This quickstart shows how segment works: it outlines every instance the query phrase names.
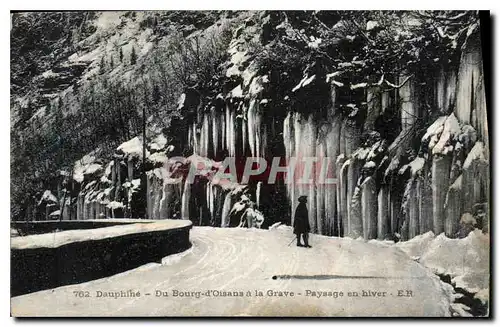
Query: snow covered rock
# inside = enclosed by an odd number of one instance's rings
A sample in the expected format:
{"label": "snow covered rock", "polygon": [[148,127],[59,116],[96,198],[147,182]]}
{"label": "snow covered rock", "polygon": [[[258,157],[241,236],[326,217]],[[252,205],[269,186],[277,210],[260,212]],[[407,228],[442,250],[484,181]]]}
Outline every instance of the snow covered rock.
{"label": "snow covered rock", "polygon": [[447,117],[444,123],[442,133],[441,131],[439,140],[433,148],[432,146],[432,154],[434,155],[438,154],[445,155],[453,151],[453,144],[456,140],[461,130],[460,125],[457,119],[453,113]]}

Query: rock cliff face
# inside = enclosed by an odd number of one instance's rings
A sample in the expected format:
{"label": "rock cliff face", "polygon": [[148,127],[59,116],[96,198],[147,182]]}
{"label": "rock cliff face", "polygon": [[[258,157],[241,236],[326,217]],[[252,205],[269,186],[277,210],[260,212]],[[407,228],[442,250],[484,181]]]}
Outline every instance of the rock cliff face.
{"label": "rock cliff face", "polygon": [[[446,40],[459,43],[453,45],[453,56],[443,55],[436,45],[430,61],[398,62],[395,70],[387,71],[391,58],[383,56],[380,70],[367,60],[366,43],[375,40],[380,22],[370,20],[354,35],[349,34],[349,20],[337,13],[309,15],[310,21],[290,13],[266,12],[237,13],[231,25],[231,35],[219,74],[206,81],[184,86],[176,108],[181,117],[162,133],[148,128],[146,157],[143,161],[142,136],[135,137],[119,146],[111,160],[99,160],[100,155],[91,153],[80,160],[74,169],[70,196],[65,201],[64,219],[93,219],[101,217],[146,216],[151,219],[191,219],[195,224],[228,227],[240,226],[265,227],[277,222],[293,223],[293,212],[301,195],[307,195],[311,232],[327,235],[385,239],[394,238],[408,239],[430,231],[453,237],[465,235],[470,228],[488,229],[490,192],[489,146],[484,77],[478,23],[462,26],[463,31]],[[283,166],[298,158],[314,158],[309,182],[303,183],[282,173],[274,184],[267,180],[268,170],[244,183],[240,180],[245,158],[265,158],[269,167],[274,157]],[[233,157],[238,176],[224,180],[214,178],[215,172],[225,172],[227,157]],[[299,56],[277,61],[272,52],[293,45]],[[314,20],[319,30],[337,35],[327,40],[324,35],[314,35]],[[324,176],[335,179],[335,183],[324,184]],[[190,169],[196,173],[192,184],[188,177]],[[422,46],[422,52],[431,50]]]}

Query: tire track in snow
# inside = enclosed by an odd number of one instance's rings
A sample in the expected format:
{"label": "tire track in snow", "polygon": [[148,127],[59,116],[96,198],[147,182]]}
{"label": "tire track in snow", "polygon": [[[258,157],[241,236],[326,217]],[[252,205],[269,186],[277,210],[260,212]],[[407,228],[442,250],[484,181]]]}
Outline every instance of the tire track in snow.
{"label": "tire track in snow", "polygon": [[[428,272],[404,257],[394,249],[381,247],[358,240],[333,238],[311,235],[312,249],[289,246],[291,230],[258,230],[231,228],[194,227],[191,231],[191,247],[188,253],[169,264],[161,265],[153,264],[110,277],[77,285],[72,285],[12,298],[12,311],[43,315],[126,316],[175,315],[334,315],[397,315],[442,315],[446,301],[432,278],[427,278]],[[302,292],[306,289],[323,290],[373,289],[388,287],[387,285],[401,287],[413,286],[420,293],[413,299],[348,299],[317,298],[301,296],[291,297],[185,297],[156,297],[153,291],[158,290],[170,292],[174,289],[185,291],[215,290],[236,291],[272,290]],[[134,298],[102,299],[95,298],[90,301],[72,297],[73,290],[125,290],[131,288],[153,295]],[[327,279],[323,280],[305,279],[272,279],[273,275],[313,276],[333,274],[345,276],[387,276],[387,267],[399,278],[392,282],[382,279]],[[412,276],[422,276],[416,282],[411,281]],[[54,303],[50,306],[44,306],[39,303]]]}

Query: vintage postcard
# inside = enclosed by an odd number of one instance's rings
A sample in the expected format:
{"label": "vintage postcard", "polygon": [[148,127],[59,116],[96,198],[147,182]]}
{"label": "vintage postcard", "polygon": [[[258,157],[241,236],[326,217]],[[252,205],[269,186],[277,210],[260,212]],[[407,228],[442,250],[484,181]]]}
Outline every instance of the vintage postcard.
{"label": "vintage postcard", "polygon": [[20,317],[481,317],[490,317],[490,234],[491,190],[490,143],[491,79],[489,11],[89,11],[11,12],[11,101],[11,316]]}

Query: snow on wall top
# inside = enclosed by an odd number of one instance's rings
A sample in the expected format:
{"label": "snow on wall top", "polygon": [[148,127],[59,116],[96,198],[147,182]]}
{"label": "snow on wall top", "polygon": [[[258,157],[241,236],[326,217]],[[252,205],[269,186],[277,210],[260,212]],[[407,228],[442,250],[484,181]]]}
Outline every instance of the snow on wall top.
{"label": "snow on wall top", "polygon": [[150,148],[153,150],[159,150],[163,149],[166,145],[167,144],[167,140],[165,136],[163,134],[159,134],[158,136],[154,138],[152,142],[150,144]]}
{"label": "snow on wall top", "polygon": [[[442,127],[447,118],[447,116],[441,116],[438,118],[428,127],[426,132],[422,138],[422,142],[427,142],[430,138],[435,138],[435,142],[432,142],[432,139],[429,141],[434,144],[432,146],[432,147],[437,143],[438,137],[442,131]],[[429,147],[431,147],[430,144]]]}
{"label": "snow on wall top", "polygon": [[89,165],[85,171],[85,174],[91,174],[96,172],[103,167],[102,166],[102,165],[95,163],[93,163]]}
{"label": "snow on wall top", "polygon": [[57,203],[57,199],[52,193],[50,190],[45,190],[39,202],[39,205],[43,203],[44,201],[47,202]]}
{"label": "snow on wall top", "polygon": [[125,207],[123,203],[115,201],[113,201],[107,204],[107,206],[108,208],[113,209],[123,208]]}
{"label": "snow on wall top", "polygon": [[463,169],[468,169],[471,165],[474,160],[485,160],[483,144],[483,143],[479,141],[477,142],[476,142],[473,148],[472,148],[464,162]]}
{"label": "snow on wall top", "polygon": [[249,95],[254,97],[261,93],[264,89],[263,85],[268,83],[269,82],[267,74],[262,76],[260,76],[253,78],[248,91]]}
{"label": "snow on wall top", "polygon": [[416,158],[408,164],[401,167],[398,173],[401,174],[403,174],[406,170],[406,169],[410,168],[412,176],[416,176],[416,175],[423,167],[425,163],[425,159],[422,157],[418,157]]}
{"label": "snow on wall top", "polygon": [[450,143],[457,137],[461,130],[460,125],[454,113],[447,117],[444,123],[442,132],[438,142],[432,149],[432,154],[440,154],[445,155],[452,151],[454,147]]}
{"label": "snow on wall top", "polygon": [[151,155],[150,155],[148,159],[153,162],[158,163],[163,163],[168,161],[168,159],[167,155],[163,152],[156,152]]}
{"label": "snow on wall top", "polygon": [[[124,153],[127,157],[131,157],[142,158],[143,145],[141,139],[140,141],[139,137],[135,137],[130,140],[123,143],[119,146],[118,145],[117,151],[120,151]],[[146,148],[146,158],[150,155],[148,150]]]}
{"label": "snow on wall top", "polygon": [[[461,174],[460,176],[456,178],[456,179],[453,183],[449,188],[451,190],[458,190],[462,188],[462,182],[463,178]],[[448,194],[446,199],[447,200],[448,198]]]}
{"label": "snow on wall top", "polygon": [[103,167],[99,164],[94,163],[96,160],[100,150],[97,149],[82,157],[81,159],[76,161],[74,165],[73,179],[79,183],[83,182],[85,174],[89,174],[94,173]]}

